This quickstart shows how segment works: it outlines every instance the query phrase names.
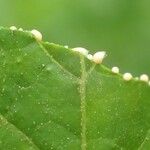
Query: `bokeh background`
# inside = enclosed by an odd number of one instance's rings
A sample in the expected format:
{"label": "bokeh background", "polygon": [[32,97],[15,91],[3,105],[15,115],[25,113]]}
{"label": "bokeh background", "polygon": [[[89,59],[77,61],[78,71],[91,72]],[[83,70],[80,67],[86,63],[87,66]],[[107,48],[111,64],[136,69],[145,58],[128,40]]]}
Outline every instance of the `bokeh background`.
{"label": "bokeh background", "polygon": [[122,72],[130,72],[135,75],[139,75],[143,73],[146,73],[150,75],[150,1],[148,0],[0,0],[0,26],[8,26],[15,25],[29,30],[35,28],[42,32],[45,40],[51,42],[57,43],[63,45],[69,45],[69,47],[76,47],[80,46],[89,49],[93,53],[98,50],[107,50],[108,56],[104,63],[110,67],[115,66],[119,66]]}

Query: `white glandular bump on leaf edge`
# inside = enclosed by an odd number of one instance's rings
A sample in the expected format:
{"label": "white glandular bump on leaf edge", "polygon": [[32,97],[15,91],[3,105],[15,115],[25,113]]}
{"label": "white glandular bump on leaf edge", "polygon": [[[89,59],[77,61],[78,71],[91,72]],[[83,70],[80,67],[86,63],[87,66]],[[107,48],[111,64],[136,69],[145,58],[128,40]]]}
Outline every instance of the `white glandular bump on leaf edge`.
{"label": "white glandular bump on leaf edge", "polygon": [[123,75],[123,79],[126,81],[130,81],[133,77],[131,73],[124,73]]}
{"label": "white glandular bump on leaf edge", "polygon": [[140,77],[140,80],[146,82],[150,81],[149,80],[149,79],[148,75],[144,74],[143,73]]}
{"label": "white glandular bump on leaf edge", "polygon": [[78,52],[85,56],[89,55],[88,54],[88,50],[84,48],[80,47],[75,47],[77,48],[72,48],[73,51]]}
{"label": "white glandular bump on leaf edge", "polygon": [[37,30],[33,29],[31,32],[35,38],[39,41],[42,41],[42,34]]}
{"label": "white glandular bump on leaf edge", "polygon": [[112,67],[111,71],[115,74],[118,74],[119,72],[119,68],[117,67]]}
{"label": "white glandular bump on leaf edge", "polygon": [[93,60],[93,55],[92,54],[88,54],[87,57],[89,60]]}
{"label": "white glandular bump on leaf edge", "polygon": [[12,26],[11,25],[10,30],[14,31],[18,29],[14,26]]}
{"label": "white glandular bump on leaf edge", "polygon": [[103,60],[106,56],[106,52],[104,51],[100,51],[96,52],[93,56],[93,61],[97,64],[101,64]]}
{"label": "white glandular bump on leaf edge", "polygon": [[63,46],[67,49],[70,47],[67,45]]}
{"label": "white glandular bump on leaf edge", "polygon": [[22,31],[23,31],[23,28],[20,28],[17,30]]}

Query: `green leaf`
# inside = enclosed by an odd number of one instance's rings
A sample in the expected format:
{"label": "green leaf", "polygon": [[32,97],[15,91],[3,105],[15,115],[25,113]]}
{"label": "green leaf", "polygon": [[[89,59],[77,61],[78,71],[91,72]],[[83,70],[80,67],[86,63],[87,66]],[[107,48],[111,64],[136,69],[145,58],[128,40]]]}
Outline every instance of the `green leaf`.
{"label": "green leaf", "polygon": [[8,150],[12,149],[23,150],[29,149],[34,150],[48,150],[52,149],[57,150],[128,150],[146,150],[150,149],[149,142],[150,116],[149,110],[150,106],[150,88],[148,84],[134,79],[128,82],[123,80],[121,74],[115,75],[109,69],[102,65],[96,65],[80,54],[62,46],[46,42],[39,42],[32,36],[30,32],[10,31],[9,29],[0,27],[0,32],[0,117],[0,149]]}
{"label": "green leaf", "polygon": [[14,24],[22,27],[31,29],[37,27],[44,35],[45,39],[53,42],[58,43],[65,45],[69,45],[72,47],[80,46],[87,47],[90,51],[94,51],[98,49],[106,49],[109,55],[109,59],[104,60],[106,64],[112,67],[112,63],[120,67],[123,72],[128,71],[135,75],[139,75],[143,73],[149,74],[150,59],[150,46],[149,42],[150,36],[150,28],[149,30],[150,22],[150,10],[149,8],[150,4],[150,0],[144,0],[140,1],[134,0],[133,1],[129,0],[77,0],[73,1],[67,0],[27,0],[23,1],[15,0],[0,0],[0,8],[1,12],[0,15],[1,24],[9,26]]}

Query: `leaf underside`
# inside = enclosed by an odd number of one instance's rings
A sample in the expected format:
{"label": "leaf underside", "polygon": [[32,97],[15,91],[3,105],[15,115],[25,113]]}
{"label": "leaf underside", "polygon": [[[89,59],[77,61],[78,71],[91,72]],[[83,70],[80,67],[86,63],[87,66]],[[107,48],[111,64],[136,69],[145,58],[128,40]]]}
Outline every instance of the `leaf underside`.
{"label": "leaf underside", "polygon": [[150,100],[150,87],[145,83],[133,80],[127,82],[122,79],[121,75],[115,75],[103,65],[96,65],[78,53],[59,45],[46,42],[38,42],[29,32],[11,31],[9,29],[1,27],[0,30],[0,149],[5,150],[92,150],[149,150],[150,148]]}

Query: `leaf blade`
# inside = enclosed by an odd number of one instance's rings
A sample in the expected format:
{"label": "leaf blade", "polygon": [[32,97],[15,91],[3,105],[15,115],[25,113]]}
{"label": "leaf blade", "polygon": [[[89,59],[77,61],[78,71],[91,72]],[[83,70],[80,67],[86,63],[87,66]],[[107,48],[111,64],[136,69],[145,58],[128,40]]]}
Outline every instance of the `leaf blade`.
{"label": "leaf blade", "polygon": [[0,67],[1,73],[0,78],[1,84],[0,111],[4,117],[22,130],[27,135],[29,135],[40,149],[70,149],[81,150],[102,148],[111,149],[119,149],[123,148],[128,149],[137,149],[140,145],[145,137],[150,125],[149,110],[150,102],[149,104],[150,88],[144,83],[133,80],[130,82],[124,82],[120,75],[115,75],[108,69],[101,65],[96,65],[96,66],[81,55],[70,50],[54,44],[39,43],[28,33],[16,32],[11,32],[7,29],[2,28],[0,31],[0,47],[1,51],[0,60]]}

